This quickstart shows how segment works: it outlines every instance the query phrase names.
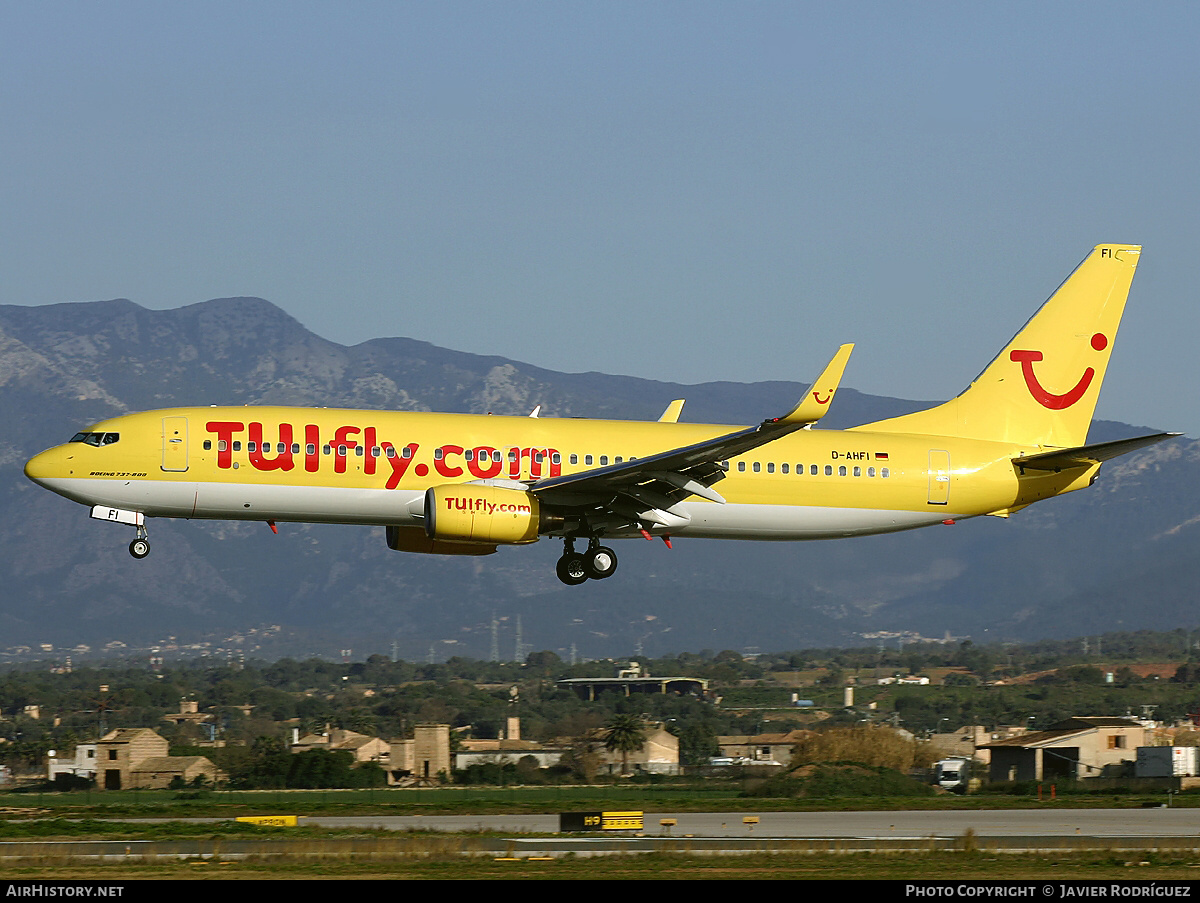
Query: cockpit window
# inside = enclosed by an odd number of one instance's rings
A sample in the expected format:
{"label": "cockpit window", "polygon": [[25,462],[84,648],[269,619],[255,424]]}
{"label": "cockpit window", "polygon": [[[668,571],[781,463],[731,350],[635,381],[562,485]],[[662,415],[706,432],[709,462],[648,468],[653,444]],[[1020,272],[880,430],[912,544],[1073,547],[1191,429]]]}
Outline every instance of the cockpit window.
{"label": "cockpit window", "polygon": [[121,434],[114,432],[80,432],[74,435],[69,442],[80,442],[94,446],[109,445],[118,442]]}

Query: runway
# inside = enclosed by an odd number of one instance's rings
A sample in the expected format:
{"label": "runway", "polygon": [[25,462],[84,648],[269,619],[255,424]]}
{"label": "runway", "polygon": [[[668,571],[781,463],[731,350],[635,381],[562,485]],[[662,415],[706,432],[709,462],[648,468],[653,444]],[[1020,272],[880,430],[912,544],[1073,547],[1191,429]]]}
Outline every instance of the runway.
{"label": "runway", "polygon": [[[1049,807],[1035,810],[709,813],[645,812],[643,830],[604,835],[559,834],[559,815],[510,815],[302,817],[300,823],[331,828],[378,829],[387,833],[374,835],[289,838],[285,828],[274,838],[160,841],[36,841],[0,842],[0,860],[139,860],[194,858],[407,856],[428,854],[516,858],[613,855],[657,852],[704,856],[741,853],[846,854],[865,852],[924,853],[939,851],[1058,854],[1101,850],[1125,853],[1167,853],[1200,855],[1200,808],[1062,809]],[[188,821],[220,821],[208,818]]]}
{"label": "runway", "polygon": [[[961,838],[970,833],[979,838],[1195,838],[1200,846],[1200,808],[1162,808],[1136,809],[1074,809],[852,812],[775,812],[747,813],[645,812],[644,835],[737,838],[797,838],[817,840],[849,838],[879,840]],[[483,832],[509,832],[517,834],[551,834],[559,832],[558,815],[497,815],[443,816],[312,817],[304,823],[333,827],[373,827],[392,831]],[[743,821],[749,815],[757,819],[757,824]],[[665,820],[675,820],[674,826],[662,826]]]}
{"label": "runway", "polygon": [[[607,836],[560,834],[558,815],[399,816],[305,819],[307,823],[331,827],[375,828],[403,834],[413,832],[439,832],[466,837],[474,835],[482,846],[514,856],[592,855],[658,851],[684,851],[693,854],[751,852],[827,852],[916,851],[984,849],[1000,852],[1058,852],[1091,850],[1200,852],[1200,809],[1163,807],[1138,809],[1075,809],[926,811],[709,813],[683,812],[645,812],[642,832],[616,832]],[[482,835],[509,834],[501,840]]]}

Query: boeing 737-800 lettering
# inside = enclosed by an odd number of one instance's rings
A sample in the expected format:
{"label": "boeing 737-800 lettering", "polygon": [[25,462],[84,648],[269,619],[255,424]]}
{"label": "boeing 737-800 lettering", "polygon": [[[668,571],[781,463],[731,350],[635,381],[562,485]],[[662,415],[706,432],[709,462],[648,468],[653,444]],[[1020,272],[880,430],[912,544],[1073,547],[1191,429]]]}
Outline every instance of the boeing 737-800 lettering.
{"label": "boeing 737-800 lettering", "polygon": [[682,401],[672,402],[657,423],[479,415],[269,407],[191,407],[132,414],[105,420],[29,460],[24,471],[36,483],[92,509],[92,517],[135,527],[130,553],[137,559],[149,554],[146,517],[171,517],[296,522],[383,525],[391,549],[417,553],[483,555],[550,536],[565,543],[557,574],[568,585],[610,577],[618,564],[609,540],[638,537],[791,540],[838,538],[891,532],[983,515],[1006,516],[1032,503],[1091,485],[1104,461],[1171,436],[1165,433],[1088,446],[1087,433],[1140,252],[1136,245],[1098,245],[973,383],[957,398],[927,410],[842,431],[811,430],[831,405],[853,346],[843,345],[797,406],[783,416],[744,428],[678,423]]}

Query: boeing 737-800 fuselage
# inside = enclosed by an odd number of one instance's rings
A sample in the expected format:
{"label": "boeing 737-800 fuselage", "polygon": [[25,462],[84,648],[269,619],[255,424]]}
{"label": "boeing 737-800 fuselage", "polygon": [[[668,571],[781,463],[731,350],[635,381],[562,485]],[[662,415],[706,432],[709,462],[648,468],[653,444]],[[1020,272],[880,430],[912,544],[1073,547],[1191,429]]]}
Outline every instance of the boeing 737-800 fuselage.
{"label": "boeing 737-800 fuselage", "polygon": [[[478,555],[552,535],[565,541],[557,573],[568,584],[609,577],[616,569],[616,555],[601,540],[639,537],[786,540],[840,538],[903,530],[987,514],[1005,516],[1034,502],[1090,485],[1105,460],[1168,437],[1164,434],[1088,446],[1087,431],[1140,250],[1137,246],[1099,245],[971,386],[956,399],[926,411],[842,431],[812,430],[835,395],[852,346],[844,345],[793,411],[749,428],[678,423],[679,404],[674,402],[660,422],[641,422],[277,407],[187,407],[120,416],[99,423],[29,460],[25,471],[34,482],[92,508],[93,516],[135,526],[134,557],[148,554],[145,517],[169,517],[298,522],[384,525],[391,548],[413,552]],[[576,552],[575,540],[587,541],[587,551]]]}

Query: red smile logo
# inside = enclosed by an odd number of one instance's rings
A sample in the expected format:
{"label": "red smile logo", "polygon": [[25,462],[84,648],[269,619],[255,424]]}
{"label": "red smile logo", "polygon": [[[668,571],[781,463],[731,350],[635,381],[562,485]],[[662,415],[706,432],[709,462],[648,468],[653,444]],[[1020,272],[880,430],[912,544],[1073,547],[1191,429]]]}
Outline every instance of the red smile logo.
{"label": "red smile logo", "polygon": [[[1013,350],[1010,354],[1010,360],[1020,362],[1023,376],[1030,393],[1038,403],[1051,410],[1062,410],[1075,404],[1087,391],[1095,374],[1094,368],[1088,367],[1074,387],[1064,394],[1055,394],[1048,391],[1041,385],[1034,372],[1033,363],[1043,360],[1043,354],[1038,351]],[[1091,339],[1091,345],[1094,350],[1101,351],[1107,347],[1108,340],[1102,333],[1095,333]]]}
{"label": "red smile logo", "polygon": [[812,394],[815,400],[819,405],[823,405],[828,404],[832,396],[832,393],[827,394],[826,398],[823,401],[819,396],[819,391],[813,391]]}

